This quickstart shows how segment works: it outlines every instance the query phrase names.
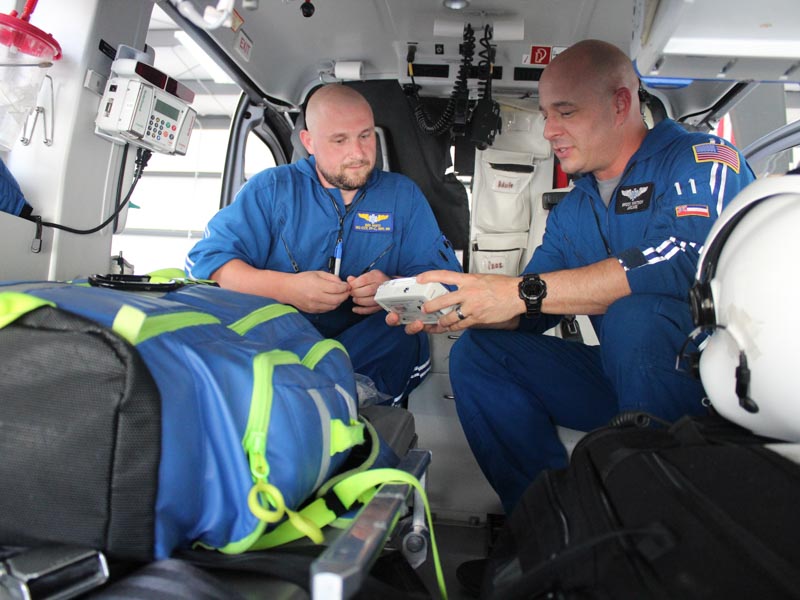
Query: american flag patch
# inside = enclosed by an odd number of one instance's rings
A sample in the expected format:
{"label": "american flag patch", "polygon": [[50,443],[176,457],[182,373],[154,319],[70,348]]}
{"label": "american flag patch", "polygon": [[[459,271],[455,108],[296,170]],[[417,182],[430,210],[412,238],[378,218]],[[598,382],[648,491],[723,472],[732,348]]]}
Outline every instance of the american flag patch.
{"label": "american flag patch", "polygon": [[710,211],[707,205],[692,204],[690,205],[680,205],[675,207],[676,217],[695,216],[710,217]]}
{"label": "american flag patch", "polygon": [[739,173],[740,167],[740,161],[739,154],[732,148],[723,144],[710,142],[699,144],[692,146],[696,163],[709,162],[717,162],[727,165],[737,173]]}

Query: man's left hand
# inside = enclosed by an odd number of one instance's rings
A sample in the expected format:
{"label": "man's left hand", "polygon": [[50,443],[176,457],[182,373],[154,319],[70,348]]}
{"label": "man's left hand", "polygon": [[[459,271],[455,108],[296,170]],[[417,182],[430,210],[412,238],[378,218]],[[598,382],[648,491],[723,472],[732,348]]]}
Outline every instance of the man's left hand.
{"label": "man's left hand", "polygon": [[350,293],[354,303],[353,312],[358,314],[367,315],[375,313],[383,308],[375,302],[374,297],[379,286],[390,278],[382,272],[378,270],[372,270],[358,277],[352,276],[347,277],[347,282],[350,286]]}

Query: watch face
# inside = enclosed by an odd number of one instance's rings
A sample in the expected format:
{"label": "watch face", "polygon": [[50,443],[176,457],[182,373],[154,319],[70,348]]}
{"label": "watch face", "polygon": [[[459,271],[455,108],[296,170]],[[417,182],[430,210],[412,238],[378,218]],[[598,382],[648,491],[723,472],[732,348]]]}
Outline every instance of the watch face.
{"label": "watch face", "polygon": [[529,279],[524,281],[521,287],[522,294],[530,299],[537,299],[541,297],[546,288],[544,283],[542,280],[537,278],[538,279]]}

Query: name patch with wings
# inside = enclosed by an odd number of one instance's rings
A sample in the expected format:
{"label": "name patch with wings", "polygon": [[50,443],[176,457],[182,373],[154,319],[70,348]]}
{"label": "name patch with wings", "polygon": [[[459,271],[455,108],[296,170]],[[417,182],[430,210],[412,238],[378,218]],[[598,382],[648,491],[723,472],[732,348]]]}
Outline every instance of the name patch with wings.
{"label": "name patch with wings", "polygon": [[615,212],[618,214],[625,214],[643,211],[649,208],[654,187],[653,183],[644,183],[619,188],[616,195],[615,204]]}
{"label": "name patch with wings", "polygon": [[358,212],[355,217],[353,224],[353,230],[357,231],[381,233],[389,232],[393,231],[393,215],[390,213],[380,213]]}

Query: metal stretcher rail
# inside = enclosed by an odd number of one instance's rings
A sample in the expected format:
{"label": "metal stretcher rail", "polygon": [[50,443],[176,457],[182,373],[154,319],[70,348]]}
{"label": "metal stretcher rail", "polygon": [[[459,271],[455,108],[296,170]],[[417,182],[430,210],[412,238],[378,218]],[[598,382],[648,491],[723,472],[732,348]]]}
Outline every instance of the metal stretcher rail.
{"label": "metal stretcher rail", "polygon": [[[347,530],[311,564],[311,588],[313,600],[341,600],[352,597],[359,589],[366,575],[384,547],[398,519],[405,512],[407,499],[413,487],[408,484],[385,484],[361,511]],[[411,449],[396,468],[407,472],[419,479],[423,477],[431,461],[431,452],[427,450]]]}

